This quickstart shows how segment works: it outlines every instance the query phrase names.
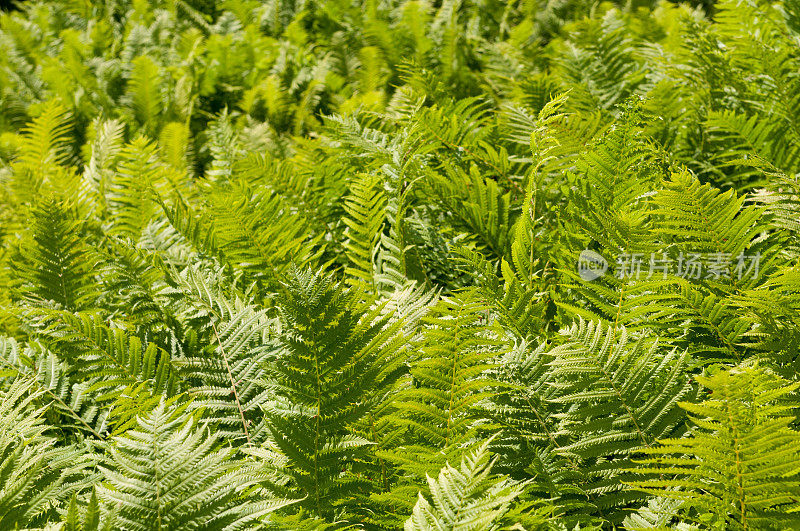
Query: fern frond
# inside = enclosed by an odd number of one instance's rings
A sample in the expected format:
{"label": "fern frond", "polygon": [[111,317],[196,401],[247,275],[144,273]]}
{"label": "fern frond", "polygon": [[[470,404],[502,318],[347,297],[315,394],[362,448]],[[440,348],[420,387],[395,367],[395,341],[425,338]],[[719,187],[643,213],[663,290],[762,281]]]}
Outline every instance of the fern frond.
{"label": "fern frond", "polygon": [[22,297],[38,302],[51,301],[61,308],[68,310],[88,309],[94,304],[97,294],[93,268],[95,263],[86,240],[83,236],[84,225],[71,205],[55,196],[39,200],[31,212],[30,238],[21,248],[12,266],[22,283],[18,289]]}
{"label": "fern frond", "polygon": [[106,480],[98,489],[98,495],[105,504],[116,511],[118,525],[130,530],[239,529],[254,524],[265,515],[294,502],[253,497],[245,500],[243,493],[256,494],[249,488],[258,483],[260,475],[234,461],[231,449],[220,447],[217,437],[196,426],[195,421],[185,413],[185,407],[169,407],[162,401],[148,416],[138,419],[138,427],[115,439],[109,449],[110,457],[108,465],[99,467]]}
{"label": "fern frond", "polygon": [[476,420],[471,413],[472,408],[482,400],[492,395],[495,383],[487,373],[494,366],[491,359],[501,353],[502,343],[482,326],[487,316],[485,307],[479,299],[473,295],[466,293],[441,300],[426,319],[419,345],[420,355],[411,363],[410,371],[416,385],[412,388],[404,389],[397,397],[399,414],[397,420],[402,425],[408,426],[418,439],[418,443],[443,450],[453,445],[460,445],[470,438]]}
{"label": "fern frond", "polygon": [[625,504],[638,499],[636,494],[624,489],[621,482],[633,479],[626,470],[632,456],[641,449],[655,446],[656,440],[680,433],[683,428],[683,415],[678,406],[680,400],[691,398],[693,390],[687,371],[687,358],[674,351],[663,353],[656,343],[641,338],[630,345],[626,329],[616,330],[602,323],[581,322],[570,330],[570,341],[549,351],[552,356],[550,382],[558,391],[552,401],[570,407],[557,415],[560,420],[560,431],[569,435],[569,442],[556,449],[562,455],[579,460],[585,478],[583,487],[606,517],[613,521],[622,519]]}
{"label": "fern frond", "polygon": [[79,504],[77,496],[73,495],[66,513],[63,518],[63,531],[112,531],[115,524],[116,515],[113,510],[104,515],[101,514],[101,505],[94,489],[89,500],[84,507]]}
{"label": "fern frond", "polygon": [[[152,343],[144,344],[138,337],[126,334],[122,329],[108,327],[98,315],[85,313],[75,314],[50,310],[32,310],[27,314],[28,323],[38,332],[38,336],[59,359],[66,361],[70,379],[73,383],[86,382],[85,394],[100,407],[121,407],[120,399],[132,406],[147,407],[145,395],[141,394],[137,401],[129,401],[131,391],[138,389],[140,393],[146,392],[150,397],[162,395],[171,396],[176,393],[176,378],[169,354]],[[120,412],[116,416],[123,422],[130,420],[131,415]]]}
{"label": "fern frond", "polygon": [[97,464],[85,447],[57,446],[57,439],[45,435],[46,428],[40,410],[36,410],[31,406],[36,394],[31,392],[30,384],[21,380],[14,383],[6,390],[0,392],[0,478],[0,526],[9,529],[33,527],[47,520],[58,500],[65,501],[91,484],[94,478],[90,469]]}
{"label": "fern frond", "polygon": [[405,531],[426,531],[430,529],[489,530],[501,529],[502,518],[508,512],[511,502],[523,492],[523,486],[502,477],[494,478],[490,476],[493,461],[489,461],[488,440],[463,458],[459,468],[452,467],[449,463],[440,471],[437,479],[427,478],[433,501],[432,505],[421,493],[412,515],[404,524]]}
{"label": "fern frond", "polygon": [[187,355],[173,363],[183,378],[198,383],[189,389],[189,393],[197,397],[195,405],[205,409],[204,422],[211,423],[219,433],[233,440],[243,437],[249,442],[261,443],[267,434],[261,409],[271,397],[263,382],[265,374],[264,365],[277,356],[278,345],[274,337],[274,330],[278,328],[274,320],[267,317],[266,312],[238,300],[230,301],[206,281],[200,273],[189,270],[180,280],[181,293],[191,302],[187,313],[193,316],[193,330],[203,333]]}
{"label": "fern frond", "polygon": [[374,256],[382,231],[385,220],[385,198],[383,192],[378,186],[382,185],[375,175],[365,174],[356,180],[351,187],[351,196],[345,199],[344,209],[348,216],[343,220],[348,228],[346,233],[348,240],[344,245],[351,265],[344,271],[352,277],[354,282],[360,281],[370,285],[374,285]]}
{"label": "fern frond", "polygon": [[156,146],[144,137],[139,137],[121,149],[116,175],[108,185],[107,196],[115,231],[136,241],[140,236],[144,228],[157,212],[157,206],[153,195],[164,189],[167,183],[164,169],[158,158]]}
{"label": "fern frond", "polygon": [[257,190],[243,189],[238,192],[231,191],[220,195],[218,200],[209,211],[214,220],[214,233],[219,249],[227,260],[249,273],[253,280],[259,279],[272,285],[288,271],[289,264],[293,263],[298,267],[310,264],[319,256],[319,239],[308,233],[306,220],[278,195],[263,187]]}
{"label": "fern frond", "polygon": [[796,417],[791,413],[796,400],[789,396],[798,388],[760,367],[739,367],[728,370],[718,370],[710,376],[697,379],[712,392],[711,396],[701,404],[680,403],[687,410],[695,427],[686,438],[661,440],[659,445],[646,449],[647,458],[637,461],[643,466],[636,471],[660,477],[630,483],[636,488],[660,497],[683,501],[678,513],[682,521],[711,527],[720,526],[726,529],[791,528],[798,525],[798,458],[798,432],[790,427]]}
{"label": "fern frond", "polygon": [[21,345],[12,338],[0,337],[0,365],[8,377],[27,381],[39,395],[39,401],[48,404],[49,409],[62,415],[60,426],[63,431],[73,429],[84,433],[88,432],[98,439],[102,438],[101,432],[105,431],[108,409],[97,404],[91,397],[89,391],[92,382],[73,383],[70,379],[71,372],[68,363],[57,358],[52,352],[35,349],[29,346]]}
{"label": "fern frond", "polygon": [[284,472],[307,498],[302,504],[322,515],[330,514],[335,507],[365,486],[366,482],[352,473],[354,462],[368,458],[366,452],[371,442],[359,434],[359,427],[366,419],[367,413],[384,399],[387,386],[397,379],[402,345],[395,336],[399,323],[388,324],[388,318],[380,316],[380,308],[369,310],[359,299],[358,291],[345,289],[327,276],[305,272],[295,272],[287,284],[287,296],[280,306],[281,319],[284,325],[281,336],[281,351],[276,359],[267,366],[267,383],[278,399],[266,412],[271,433],[277,447],[288,457],[291,464]]}
{"label": "fern frond", "polygon": [[50,166],[67,164],[70,154],[69,138],[71,136],[72,122],[71,113],[59,102],[51,99],[44,107],[41,114],[28,126],[22,132],[23,138],[18,159],[19,162],[42,178]]}
{"label": "fern frond", "polygon": [[736,196],[734,191],[721,193],[687,174],[674,174],[663,190],[659,191],[652,199],[656,207],[654,214],[659,218],[657,231],[664,236],[667,243],[675,243],[688,252],[716,252],[735,257],[750,247],[755,237],[767,229],[762,209],[755,205],[744,206],[745,198]]}
{"label": "fern frond", "polygon": [[102,121],[98,119],[93,123],[95,137],[92,143],[89,160],[84,169],[83,177],[101,197],[104,196],[107,183],[113,179],[112,169],[123,146],[125,128],[122,122],[115,120]]}
{"label": "fern frond", "polygon": [[132,116],[136,124],[149,134],[154,135],[159,131],[159,118],[162,108],[162,100],[160,84],[160,69],[157,63],[150,57],[143,55],[132,60],[130,76],[127,87],[127,96],[132,112]]}

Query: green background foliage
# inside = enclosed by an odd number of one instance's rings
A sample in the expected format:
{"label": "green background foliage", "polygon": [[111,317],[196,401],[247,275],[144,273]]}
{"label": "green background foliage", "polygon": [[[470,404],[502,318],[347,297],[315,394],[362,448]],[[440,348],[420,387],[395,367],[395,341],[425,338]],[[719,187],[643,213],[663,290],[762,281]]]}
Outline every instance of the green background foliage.
{"label": "green background foliage", "polygon": [[[563,0],[225,0],[24,1],[0,18],[0,528],[81,530],[284,529],[443,530],[800,529],[800,440],[797,388],[800,384],[800,5],[796,0],[694,3]],[[718,262],[702,274],[646,273],[651,256],[675,266],[697,252]],[[610,261],[607,274],[587,282],[575,266],[587,248]],[[643,275],[623,275],[621,256],[643,259]],[[758,270],[743,275],[739,258],[758,256]]]}

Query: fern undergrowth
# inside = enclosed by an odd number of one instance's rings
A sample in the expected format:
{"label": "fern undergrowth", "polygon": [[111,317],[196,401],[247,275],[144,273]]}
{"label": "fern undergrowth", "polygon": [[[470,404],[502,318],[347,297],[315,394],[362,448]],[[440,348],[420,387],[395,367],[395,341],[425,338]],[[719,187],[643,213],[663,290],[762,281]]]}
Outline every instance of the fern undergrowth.
{"label": "fern undergrowth", "polygon": [[800,4],[795,0],[737,2],[478,0],[224,0],[35,0],[0,15],[0,530],[479,530],[800,530],[800,164]]}

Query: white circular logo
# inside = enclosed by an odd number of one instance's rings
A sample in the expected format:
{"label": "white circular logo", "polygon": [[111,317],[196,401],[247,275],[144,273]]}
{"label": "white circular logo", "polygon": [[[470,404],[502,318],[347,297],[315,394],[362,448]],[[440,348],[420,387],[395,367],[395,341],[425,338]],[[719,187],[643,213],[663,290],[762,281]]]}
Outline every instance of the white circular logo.
{"label": "white circular logo", "polygon": [[608,263],[606,259],[596,252],[585,248],[579,255],[577,264],[579,276],[586,281],[592,281],[603,276],[606,272],[608,268]]}

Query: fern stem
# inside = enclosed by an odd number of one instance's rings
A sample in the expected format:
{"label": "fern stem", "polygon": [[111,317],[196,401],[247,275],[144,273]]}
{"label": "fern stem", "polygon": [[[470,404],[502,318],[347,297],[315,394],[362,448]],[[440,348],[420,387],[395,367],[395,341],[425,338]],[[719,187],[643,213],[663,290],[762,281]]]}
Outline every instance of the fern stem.
{"label": "fern stem", "polygon": [[[449,393],[450,397],[449,398],[448,415],[445,430],[445,444],[444,446],[446,449],[449,443],[452,415],[453,409],[454,391],[456,379],[459,352],[455,351],[453,358],[453,364],[451,385]],[[453,344],[458,346],[458,339],[459,331],[461,330],[460,323],[462,315],[463,304],[459,306],[458,313],[454,323],[455,329]]]}
{"label": "fern stem", "polygon": [[231,385],[232,390],[237,408],[239,412],[243,428],[248,444],[253,444],[247,427],[247,422],[245,418],[236,386],[228,360],[218,332],[213,320],[211,320],[211,325],[218,343]]}
{"label": "fern stem", "polygon": [[736,486],[739,496],[740,515],[742,527],[746,531],[748,528],[746,513],[746,494],[744,490],[742,463],[740,452],[740,438],[738,434],[737,426],[731,413],[730,399],[726,396],[725,403],[725,409],[727,414],[732,436],[735,456],[736,472]]}

